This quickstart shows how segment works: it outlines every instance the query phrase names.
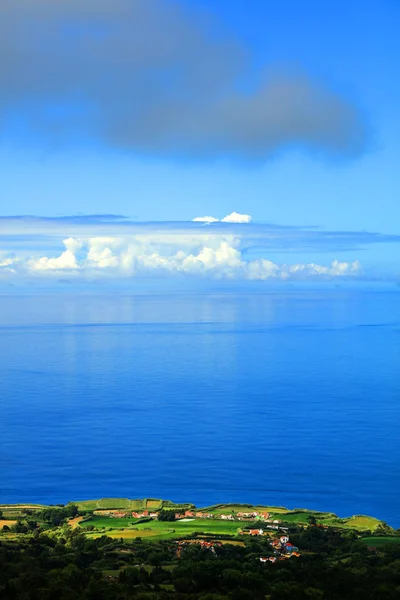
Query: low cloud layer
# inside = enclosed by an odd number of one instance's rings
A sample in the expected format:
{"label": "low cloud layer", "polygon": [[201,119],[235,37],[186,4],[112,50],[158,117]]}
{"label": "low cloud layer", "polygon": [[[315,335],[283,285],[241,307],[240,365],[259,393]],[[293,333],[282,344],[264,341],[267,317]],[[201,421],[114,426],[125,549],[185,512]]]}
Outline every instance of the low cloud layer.
{"label": "low cloud layer", "polygon": [[80,215],[49,218],[28,216],[0,217],[0,281],[5,282],[57,280],[61,278],[72,281],[101,279],[122,280],[141,278],[172,278],[238,280],[272,280],[276,281],[358,279],[371,281],[384,277],[392,281],[398,281],[397,261],[400,236],[363,231],[332,231],[311,227],[297,227],[249,222],[243,224],[238,217],[222,222],[135,222],[118,215]]}
{"label": "low cloud layer", "polygon": [[260,160],[285,147],[302,147],[342,157],[358,155],[365,146],[365,127],[356,109],[343,95],[304,74],[278,71],[270,66],[258,71],[239,42],[220,31],[202,15],[169,0],[2,0],[0,4],[0,126],[18,122],[29,126],[47,138],[61,140],[84,135],[118,148],[165,157],[188,156],[198,158],[229,157]]}
{"label": "low cloud layer", "polygon": [[224,236],[220,235],[194,236],[166,234],[162,235],[148,235],[123,237],[93,237],[86,239],[68,238],[63,241],[64,250],[54,256],[18,257],[3,257],[0,261],[0,277],[10,279],[21,276],[40,277],[67,275],[71,277],[91,278],[108,277],[120,278],[166,276],[183,276],[220,279],[266,280],[270,279],[291,280],[323,278],[345,278],[358,276],[361,272],[359,261],[348,262],[335,260],[326,265],[312,263],[304,264],[295,263],[279,265],[265,258],[246,260],[242,253],[240,239],[230,234]]}

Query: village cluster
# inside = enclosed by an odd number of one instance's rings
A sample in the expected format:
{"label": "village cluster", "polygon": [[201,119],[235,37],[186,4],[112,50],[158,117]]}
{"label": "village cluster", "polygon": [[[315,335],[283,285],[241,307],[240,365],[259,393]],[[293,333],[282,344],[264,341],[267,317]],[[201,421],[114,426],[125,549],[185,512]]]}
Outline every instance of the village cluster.
{"label": "village cluster", "polygon": [[291,543],[288,535],[284,535],[272,540],[270,543],[271,546],[274,551],[274,556],[265,558],[260,556],[260,562],[275,562],[278,560],[284,560],[293,556],[297,557],[301,556],[300,555],[299,549]]}
{"label": "village cluster", "polygon": [[[175,520],[208,519],[216,519],[234,521],[263,521],[263,528],[245,528],[239,531],[239,535],[259,536],[272,535],[264,531],[264,529],[271,529],[286,532],[287,528],[281,526],[279,520],[275,519],[271,519],[271,515],[267,512],[241,512],[222,514],[215,514],[203,511],[187,510],[183,512],[175,512]],[[294,556],[296,557],[300,556],[299,549],[290,542],[289,537],[286,533],[269,541],[270,545],[274,553],[273,556],[259,558],[260,562],[264,563],[287,559]],[[117,518],[121,518],[132,517],[138,519],[143,518],[158,519],[158,512],[153,512],[148,510],[136,511],[96,510],[93,514]],[[216,548],[223,544],[219,541],[215,540],[211,541],[196,539],[189,540],[177,541],[177,555],[179,558],[184,547],[193,544],[198,544],[203,548],[208,549],[216,555]]]}
{"label": "village cluster", "polygon": [[[292,557],[299,557],[300,555],[299,549],[291,543],[288,535],[284,535],[270,541],[270,545],[274,553],[274,556],[263,557],[259,557],[260,562],[265,563],[269,562],[274,563],[280,560],[285,560]],[[195,539],[189,540],[177,541],[177,557],[180,558],[183,549],[187,546],[197,544],[201,546],[202,548],[210,550],[213,554],[217,555],[216,548],[220,547],[223,545],[221,541],[211,541]],[[250,530],[249,535],[262,535],[264,534],[263,530]]]}

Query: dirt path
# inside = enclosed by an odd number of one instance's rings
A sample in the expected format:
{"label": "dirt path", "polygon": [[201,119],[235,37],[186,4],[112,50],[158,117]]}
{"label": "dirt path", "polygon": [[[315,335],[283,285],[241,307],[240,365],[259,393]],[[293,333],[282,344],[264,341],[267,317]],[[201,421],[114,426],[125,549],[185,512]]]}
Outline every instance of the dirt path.
{"label": "dirt path", "polygon": [[84,517],[82,516],[78,516],[80,517],[76,517],[68,521],[68,523],[74,530],[78,525],[81,521],[82,521]]}

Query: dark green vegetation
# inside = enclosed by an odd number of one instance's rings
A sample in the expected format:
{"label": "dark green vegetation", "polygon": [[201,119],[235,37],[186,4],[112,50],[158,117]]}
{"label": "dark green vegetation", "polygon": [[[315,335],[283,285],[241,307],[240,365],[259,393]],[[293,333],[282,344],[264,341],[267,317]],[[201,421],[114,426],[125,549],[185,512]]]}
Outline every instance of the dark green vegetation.
{"label": "dark green vegetation", "polygon": [[[145,505],[129,506],[130,513],[93,514],[98,511],[108,510],[128,511],[127,505],[122,507],[118,499],[50,507],[36,506],[2,506],[2,523],[9,523],[0,533],[0,599],[5,600],[201,600],[279,600],[292,599],[363,600],[396,599],[400,597],[400,533],[377,520],[361,516],[343,520],[331,514],[302,510],[291,511],[282,508],[227,505],[202,509],[209,517],[171,521],[183,510],[191,510],[193,506],[159,502],[158,507]],[[271,543],[284,533],[290,536],[290,542],[299,549],[299,557],[273,549]],[[142,510],[163,511],[166,520],[151,520],[147,517],[134,519],[131,513]],[[237,520],[240,512],[259,513],[245,522]],[[280,520],[278,531],[265,529],[270,520]],[[251,537],[247,532],[255,527],[264,529],[263,535]],[[275,562],[260,562],[269,557],[276,558]],[[235,520],[221,519],[232,514]]]}
{"label": "dark green vegetation", "polygon": [[160,521],[164,521],[168,522],[175,521],[176,519],[174,510],[168,510],[162,509],[158,514],[158,520]]}
{"label": "dark green vegetation", "polygon": [[361,538],[359,541],[371,547],[379,548],[393,544],[400,545],[400,535],[394,536],[387,535],[385,536],[369,536]]}

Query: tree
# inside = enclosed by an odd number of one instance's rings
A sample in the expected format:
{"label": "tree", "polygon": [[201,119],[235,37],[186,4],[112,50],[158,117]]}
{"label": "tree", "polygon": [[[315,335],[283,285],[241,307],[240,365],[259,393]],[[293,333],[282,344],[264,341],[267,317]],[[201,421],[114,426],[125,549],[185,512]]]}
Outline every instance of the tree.
{"label": "tree", "polygon": [[161,521],[168,521],[170,522],[175,521],[175,512],[172,510],[166,510],[162,509],[158,514],[158,520]]}
{"label": "tree", "polygon": [[66,508],[66,513],[68,517],[76,517],[78,514],[78,506],[74,504],[68,504],[68,506]]}

